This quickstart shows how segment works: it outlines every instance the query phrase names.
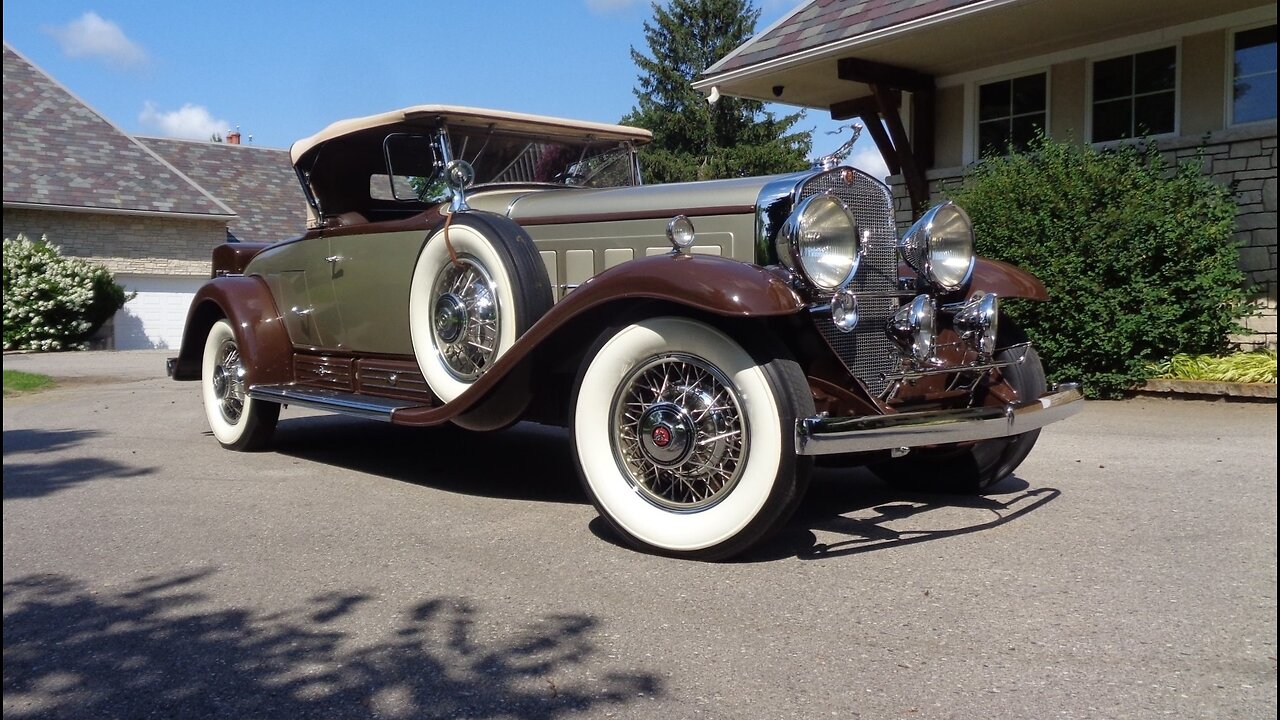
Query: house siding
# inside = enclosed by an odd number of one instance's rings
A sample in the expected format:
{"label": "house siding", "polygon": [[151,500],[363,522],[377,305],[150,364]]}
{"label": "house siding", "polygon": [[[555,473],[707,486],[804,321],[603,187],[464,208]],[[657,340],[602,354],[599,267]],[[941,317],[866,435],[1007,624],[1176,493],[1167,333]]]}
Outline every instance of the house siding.
{"label": "house siding", "polygon": [[1180,104],[1181,132],[1183,136],[1197,136],[1225,128],[1225,80],[1226,32],[1213,32],[1183,38],[1183,43]]}
{"label": "house siding", "polygon": [[34,241],[44,236],[65,254],[102,264],[113,273],[153,275],[208,276],[211,271],[211,255],[213,247],[226,241],[226,219],[194,220],[188,219],[7,208],[3,211],[3,230],[5,238],[15,238],[20,232]]}

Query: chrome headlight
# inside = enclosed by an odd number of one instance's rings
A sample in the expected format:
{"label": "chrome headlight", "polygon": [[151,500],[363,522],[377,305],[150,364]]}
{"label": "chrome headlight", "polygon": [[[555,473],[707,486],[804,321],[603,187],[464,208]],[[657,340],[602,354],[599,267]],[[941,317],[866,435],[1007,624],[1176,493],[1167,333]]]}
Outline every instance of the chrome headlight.
{"label": "chrome headlight", "polygon": [[903,258],[925,281],[945,290],[957,290],[968,280],[975,264],[974,239],[971,221],[963,209],[948,201],[927,211],[907,232],[899,241],[898,246]]}
{"label": "chrome headlight", "polygon": [[776,247],[779,259],[788,269],[798,272],[808,283],[822,290],[833,291],[842,286],[856,273],[860,258],[860,244],[855,220],[844,204],[829,194],[818,194],[803,200],[785,221],[777,236]]}

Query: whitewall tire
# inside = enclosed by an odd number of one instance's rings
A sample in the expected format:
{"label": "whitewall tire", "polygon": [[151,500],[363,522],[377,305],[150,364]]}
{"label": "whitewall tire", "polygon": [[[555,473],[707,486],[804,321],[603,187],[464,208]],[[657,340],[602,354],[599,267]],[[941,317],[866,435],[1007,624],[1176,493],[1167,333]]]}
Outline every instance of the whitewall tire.
{"label": "whitewall tire", "polygon": [[517,226],[502,218],[468,215],[454,218],[448,230],[448,244],[442,230],[427,241],[417,260],[410,290],[410,332],[414,352],[431,391],[441,400],[448,403],[463,393],[515,344],[516,340],[551,306],[551,295],[546,273],[532,241]]}
{"label": "whitewall tire", "polygon": [[214,323],[206,339],[203,356],[201,383],[203,403],[209,425],[215,438],[225,447],[235,450],[257,450],[267,445],[277,424],[280,405],[248,397],[244,370],[237,341],[230,323],[224,319]]}
{"label": "whitewall tire", "polygon": [[791,516],[806,486],[811,460],[795,455],[794,430],[796,417],[813,415],[813,400],[797,364],[769,351],[758,359],[721,330],[683,316],[645,319],[606,333],[586,361],[574,399],[571,424],[578,462],[585,488],[602,516],[633,546],[665,554],[711,560],[735,555],[767,537]]}

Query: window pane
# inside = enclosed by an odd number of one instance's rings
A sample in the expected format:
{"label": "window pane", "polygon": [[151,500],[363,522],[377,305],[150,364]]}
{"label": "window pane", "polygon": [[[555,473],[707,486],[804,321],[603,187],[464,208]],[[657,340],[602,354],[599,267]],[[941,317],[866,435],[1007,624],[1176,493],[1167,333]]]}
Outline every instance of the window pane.
{"label": "window pane", "polygon": [[1094,63],[1094,100],[1102,100],[1132,95],[1132,76],[1133,56],[1127,56]]}
{"label": "window pane", "polygon": [[1042,73],[1012,80],[1012,113],[1016,115],[1020,114],[1043,111],[1046,109],[1046,75]]}
{"label": "window pane", "polygon": [[1045,116],[1042,114],[1028,115],[1017,117],[1012,120],[1011,141],[1013,146],[1018,150],[1025,150],[1030,146],[1031,142],[1044,127]]}
{"label": "window pane", "polygon": [[1277,75],[1273,72],[1269,74],[1257,75],[1237,79],[1234,84],[1234,97],[1233,120],[1237,123],[1242,123],[1277,118]]}
{"label": "window pane", "polygon": [[1002,120],[980,123],[979,128],[979,148],[982,156],[1001,155],[1006,153],[1010,141],[1009,128],[1009,120]]}
{"label": "window pane", "polygon": [[1093,142],[1100,142],[1131,137],[1132,100],[1127,99],[1099,103],[1095,103],[1093,110]]}
{"label": "window pane", "polygon": [[1174,132],[1174,92],[1168,92],[1134,98],[1134,124],[1138,135],[1155,135]]}
{"label": "window pane", "polygon": [[1271,26],[1240,32],[1235,35],[1235,76],[1245,75],[1263,72],[1275,72],[1277,68],[1277,26]]}
{"label": "window pane", "polygon": [[979,120],[987,120],[995,118],[1007,118],[1010,114],[1010,81],[1001,81],[980,86],[979,111]]}
{"label": "window pane", "polygon": [[1176,71],[1176,52],[1174,47],[1142,53],[1135,55],[1135,78],[1134,89],[1136,93],[1144,93],[1162,90],[1170,90],[1175,87]]}

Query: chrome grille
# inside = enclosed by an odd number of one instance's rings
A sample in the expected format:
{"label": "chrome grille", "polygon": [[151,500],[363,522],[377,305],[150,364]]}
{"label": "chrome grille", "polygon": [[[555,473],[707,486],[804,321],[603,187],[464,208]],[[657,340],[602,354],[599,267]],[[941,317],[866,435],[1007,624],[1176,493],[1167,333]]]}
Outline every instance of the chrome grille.
{"label": "chrome grille", "polygon": [[814,315],[817,329],[853,376],[862,380],[873,394],[880,394],[888,384],[880,375],[896,371],[899,364],[899,355],[885,333],[886,324],[897,307],[898,265],[891,193],[888,188],[870,177],[855,171],[851,183],[844,180],[845,168],[817,174],[802,184],[797,201],[819,193],[829,192],[842,201],[853,214],[860,231],[869,232],[868,248],[850,287],[858,296],[859,312],[858,324],[852,332],[844,333],[835,327],[829,314]]}

